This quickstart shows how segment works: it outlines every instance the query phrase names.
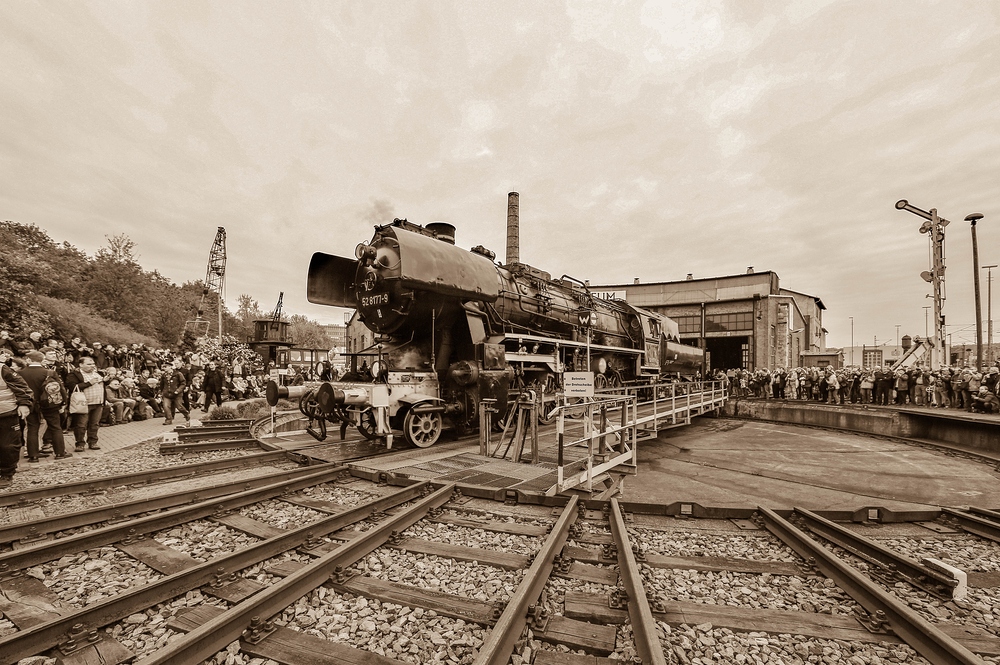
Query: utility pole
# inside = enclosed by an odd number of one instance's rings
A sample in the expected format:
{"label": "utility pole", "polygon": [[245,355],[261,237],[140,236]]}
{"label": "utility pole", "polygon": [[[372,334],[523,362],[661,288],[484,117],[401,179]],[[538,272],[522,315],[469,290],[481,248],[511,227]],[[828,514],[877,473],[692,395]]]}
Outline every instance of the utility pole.
{"label": "utility pole", "polygon": [[899,347],[900,344],[899,339],[899,334],[900,324],[895,324],[896,332],[896,347]]}
{"label": "utility pole", "polygon": [[976,226],[977,222],[985,216],[980,213],[972,213],[966,216],[965,220],[971,223],[974,277],[975,304],[976,322],[976,346],[977,352],[976,365],[976,369],[981,369],[983,365],[982,348],[982,325],[980,291],[980,275]]}
{"label": "utility pole", "polygon": [[933,285],[933,293],[935,332],[931,360],[931,370],[940,369],[942,362],[946,365],[948,360],[945,354],[945,318],[943,314],[943,302],[946,298],[945,287],[944,227],[950,224],[949,220],[939,217],[936,209],[925,211],[910,205],[905,199],[895,202],[896,209],[905,210],[926,220],[918,230],[928,235],[931,246],[931,270],[922,272],[920,277]]}
{"label": "utility pole", "polygon": [[854,316],[849,317],[851,324],[851,365],[854,366]]}
{"label": "utility pole", "polygon": [[995,264],[982,267],[988,271],[988,291],[987,306],[988,312],[987,316],[988,322],[987,361],[991,366],[994,360],[993,353],[993,324],[991,310],[992,296],[991,298],[992,268],[999,267]]}
{"label": "utility pole", "polygon": [[925,342],[929,336],[928,327],[928,310],[931,309],[931,306],[924,306],[923,308],[925,311]]}

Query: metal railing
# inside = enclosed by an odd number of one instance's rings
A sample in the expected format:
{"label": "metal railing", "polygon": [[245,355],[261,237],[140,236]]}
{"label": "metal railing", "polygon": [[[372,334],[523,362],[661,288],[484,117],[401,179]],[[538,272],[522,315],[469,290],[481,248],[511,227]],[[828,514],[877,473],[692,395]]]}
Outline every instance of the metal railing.
{"label": "metal railing", "polygon": [[[629,475],[637,472],[637,445],[641,435],[655,439],[658,430],[690,423],[692,416],[715,410],[723,406],[728,398],[727,381],[699,381],[695,382],[667,382],[609,388],[597,391],[594,397],[571,402],[562,397],[556,413],[558,449],[557,454],[557,483],[553,489],[556,493],[581,485],[592,492],[595,479],[614,468]],[[587,447],[586,457],[567,462],[567,450]]]}

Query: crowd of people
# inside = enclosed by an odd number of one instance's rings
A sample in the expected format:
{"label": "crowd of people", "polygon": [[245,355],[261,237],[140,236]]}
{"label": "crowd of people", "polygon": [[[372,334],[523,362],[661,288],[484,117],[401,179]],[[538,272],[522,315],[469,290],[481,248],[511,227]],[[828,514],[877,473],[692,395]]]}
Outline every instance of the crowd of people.
{"label": "crowd of people", "polygon": [[730,394],[738,398],[751,397],[824,402],[834,404],[902,405],[962,409],[972,412],[1000,413],[1000,399],[997,394],[1000,381],[1000,362],[982,371],[967,367],[947,367],[932,371],[924,366],[896,369],[878,366],[872,368],[848,367],[840,369],[812,367],[780,368],[773,371],[718,370],[715,379],[728,381]]}
{"label": "crowd of people", "polygon": [[[195,352],[179,353],[138,344],[115,346],[95,342],[87,344],[77,337],[68,343],[56,338],[43,339],[41,334],[33,331],[25,341],[15,341],[7,331],[0,331],[0,488],[11,485],[23,447],[29,464],[49,455],[61,460],[88,450],[99,450],[99,428],[139,420],[164,417],[163,425],[172,425],[176,414],[189,423],[192,408],[206,411],[227,399],[238,400],[262,396],[267,384],[264,375],[236,363],[229,365]],[[73,451],[68,450],[67,435],[73,435]]]}

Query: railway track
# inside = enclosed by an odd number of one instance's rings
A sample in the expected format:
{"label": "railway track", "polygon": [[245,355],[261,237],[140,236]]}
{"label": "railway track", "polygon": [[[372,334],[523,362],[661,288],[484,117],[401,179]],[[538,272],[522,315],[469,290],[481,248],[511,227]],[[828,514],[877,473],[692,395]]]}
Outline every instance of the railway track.
{"label": "railway track", "polygon": [[[742,662],[961,663],[1000,662],[1000,555],[995,541],[978,533],[1000,527],[1000,516],[984,509],[901,516],[868,513],[854,522],[834,523],[808,511],[716,510],[685,503],[666,506],[553,498],[512,505],[461,493],[455,486],[423,483],[397,488],[351,478],[340,465],[318,465],[259,479],[258,486],[216,487],[211,495],[174,496],[118,522],[96,509],[91,517],[74,514],[45,528],[64,535],[0,553],[0,664],[51,653],[67,664],[101,661],[107,665],[137,658],[140,664],[217,662],[232,665],[262,658],[286,664],[435,662],[540,664],[633,662],[652,663]],[[935,554],[970,572],[968,596],[957,598],[957,577],[923,561]],[[10,544],[28,524],[0,531]]]}

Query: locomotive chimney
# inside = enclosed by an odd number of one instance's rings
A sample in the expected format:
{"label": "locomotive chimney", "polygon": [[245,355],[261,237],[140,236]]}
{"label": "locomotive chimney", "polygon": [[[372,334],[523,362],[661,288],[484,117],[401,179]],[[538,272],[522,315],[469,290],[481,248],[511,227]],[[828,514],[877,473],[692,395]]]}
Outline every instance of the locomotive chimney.
{"label": "locomotive chimney", "polygon": [[437,238],[442,241],[454,245],[455,243],[455,226],[443,221],[435,221],[426,224],[425,228],[435,233]]}
{"label": "locomotive chimney", "polygon": [[509,192],[508,197],[506,260],[507,265],[519,263],[519,194],[516,192]]}

